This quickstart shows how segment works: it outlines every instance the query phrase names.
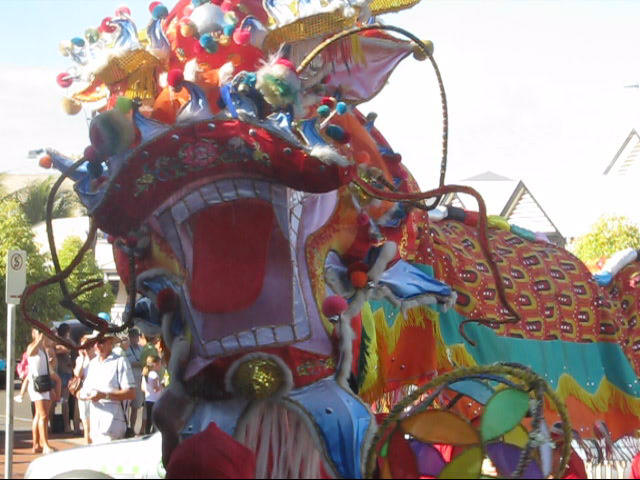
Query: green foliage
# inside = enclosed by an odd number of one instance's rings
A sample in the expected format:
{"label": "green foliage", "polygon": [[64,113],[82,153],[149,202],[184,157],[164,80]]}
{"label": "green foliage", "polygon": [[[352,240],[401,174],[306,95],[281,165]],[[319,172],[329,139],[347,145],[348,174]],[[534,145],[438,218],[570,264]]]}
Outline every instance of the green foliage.
{"label": "green foliage", "polygon": [[[83,308],[96,314],[99,312],[109,312],[115,301],[115,297],[109,284],[106,283],[100,287],[81,294],[75,301]],[[71,294],[81,288],[82,284],[88,280],[103,278],[103,274],[96,262],[92,251],[88,251],[82,260],[69,277],[67,283]],[[65,239],[58,254],[61,266],[64,269],[70,264],[84,243],[79,237],[72,236]]]}
{"label": "green foliage", "polygon": [[600,218],[592,227],[590,232],[576,240],[571,247],[572,252],[579,258],[588,265],[596,263],[599,259],[603,257],[607,258],[618,251],[627,248],[640,248],[640,228],[625,217],[613,216],[606,216]]}
{"label": "green foliage", "polygon": [[[34,225],[45,220],[46,216],[46,207],[50,191],[55,181],[55,177],[48,177],[40,182],[34,182],[14,194],[21,204],[29,224]],[[78,203],[74,194],[68,190],[58,190],[54,200],[52,212],[52,218],[65,218],[73,215],[78,208]]]}
{"label": "green foliage", "polygon": [[[34,235],[19,202],[14,198],[6,198],[0,201],[0,290],[3,296],[5,290],[6,262],[7,254],[10,249],[20,249],[25,251],[27,255],[27,284],[31,285],[52,275],[47,263],[47,258],[39,252],[34,240]],[[55,287],[49,287],[38,290],[30,299],[27,306],[31,316],[45,322],[59,318],[62,314],[62,309],[59,305],[59,294]],[[22,318],[22,313],[19,307],[16,324],[16,351],[19,356],[30,339],[30,327]],[[2,334],[0,338],[0,355],[5,356],[7,306],[3,300],[0,306],[0,327]]]}

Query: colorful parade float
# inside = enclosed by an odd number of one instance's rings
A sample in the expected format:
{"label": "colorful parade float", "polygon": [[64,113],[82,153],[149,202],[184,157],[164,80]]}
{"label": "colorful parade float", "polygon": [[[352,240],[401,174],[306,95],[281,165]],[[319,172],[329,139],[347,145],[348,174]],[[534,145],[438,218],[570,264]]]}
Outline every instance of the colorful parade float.
{"label": "colorful parade float", "polygon": [[[400,478],[561,477],[577,453],[610,458],[616,440],[634,435],[640,420],[640,330],[637,324],[640,271],[635,252],[608,275],[594,278],[580,260],[540,236],[487,214],[482,197],[470,187],[446,185],[447,124],[446,95],[431,43],[377,19],[380,14],[412,7],[418,0],[210,0],[181,0],[171,10],[159,2],[151,2],[148,28],[137,28],[126,6],[60,48],[74,65],[58,77],[67,113],[89,112],[89,144],[81,158],[71,158],[49,148],[39,163],[62,172],[51,196],[68,177],[91,218],[91,232],[77,259],[88,251],[98,230],[109,236],[119,273],[129,292],[123,325],[115,327],[77,305],[65,281],[77,262],[62,270],[50,235],[55,277],[24,291],[23,318],[55,338],[30,307],[30,294],[47,285],[59,284],[66,306],[83,324],[106,333],[137,326],[163,338],[171,383],[152,413],[160,435],[51,454],[32,464],[31,476],[56,475],[71,471],[116,476],[303,478]],[[441,91],[444,132],[438,188],[422,193],[401,159],[402,146],[392,147],[374,125],[376,116],[357,107],[380,92],[395,67],[405,59],[425,62],[425,84]],[[438,206],[442,196],[450,191],[473,196],[479,205],[476,212]]]}

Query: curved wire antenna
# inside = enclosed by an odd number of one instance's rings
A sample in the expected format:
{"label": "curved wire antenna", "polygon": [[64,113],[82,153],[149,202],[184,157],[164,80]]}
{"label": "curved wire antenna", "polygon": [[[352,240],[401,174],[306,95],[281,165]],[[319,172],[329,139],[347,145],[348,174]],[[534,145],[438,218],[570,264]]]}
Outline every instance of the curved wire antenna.
{"label": "curved wire antenna", "polygon": [[[442,155],[440,168],[439,187],[444,187],[447,166],[448,148],[449,124],[447,101],[444,85],[440,71],[431,51],[424,42],[408,31],[397,26],[374,23],[374,24],[359,26],[348,29],[338,33],[322,42],[309,53],[301,62],[296,70],[299,75],[308,67],[315,57],[323,51],[327,47],[343,38],[365,31],[372,30],[383,30],[396,32],[408,38],[417,45],[425,56],[429,58],[437,78],[440,94],[442,109],[443,124],[442,143]],[[430,209],[436,207],[441,200],[441,196],[436,196],[434,200],[429,206]]]}
{"label": "curved wire antenna", "polygon": [[[136,280],[135,269],[135,260],[133,253],[129,253],[129,268],[128,303],[122,325],[117,327],[110,326],[108,322],[83,308],[75,301],[79,296],[103,285],[103,279],[89,279],[80,284],[76,292],[70,292],[65,280],[68,278],[94,244],[97,230],[94,219],[91,217],[89,232],[85,241],[75,256],[67,267],[62,269],[57,252],[53,229],[53,207],[56,195],[63,182],[67,178],[87,160],[83,158],[74,163],[60,175],[52,187],[47,200],[46,211],[46,218],[47,236],[55,275],[35,284],[27,286],[22,296],[21,309],[25,320],[52,340],[74,350],[87,347],[107,333],[120,333],[131,326],[133,319],[132,313],[135,305]],[[60,304],[65,308],[71,311],[80,322],[90,328],[100,332],[98,338],[78,346],[57,335],[47,325],[31,316],[28,306],[28,301],[33,294],[40,289],[58,282],[62,297]]]}

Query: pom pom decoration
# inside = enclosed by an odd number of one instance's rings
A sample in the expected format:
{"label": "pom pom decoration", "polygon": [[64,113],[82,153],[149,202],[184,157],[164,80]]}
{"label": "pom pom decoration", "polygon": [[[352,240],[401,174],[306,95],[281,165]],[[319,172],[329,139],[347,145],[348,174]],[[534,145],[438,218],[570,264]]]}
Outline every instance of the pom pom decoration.
{"label": "pom pom decoration", "polygon": [[85,148],[83,155],[83,157],[86,161],[90,162],[94,162],[99,161],[99,157],[98,153],[95,148],[91,145],[90,145]]}
{"label": "pom pom decoration", "polygon": [[245,45],[249,43],[250,41],[251,35],[249,30],[241,29],[242,28],[237,28],[234,32],[232,37],[234,41],[237,45]]}
{"label": "pom pom decoration", "polygon": [[322,305],[322,310],[323,314],[327,317],[334,317],[338,316],[348,309],[348,304],[346,300],[341,296],[337,295],[326,297]]}
{"label": "pom pom decoration", "polygon": [[194,7],[198,7],[204,4],[209,2],[209,0],[192,0],[192,4]]}
{"label": "pom pom decoration", "polygon": [[213,54],[217,52],[218,48],[218,43],[214,36],[208,33],[201,36],[199,40],[200,45],[202,46],[207,53]]}
{"label": "pom pom decoration", "polygon": [[158,6],[163,4],[159,1],[154,1],[150,3],[148,8],[149,12],[149,13],[153,14],[154,9]]}
{"label": "pom pom decoration", "polygon": [[[257,75],[256,87],[263,96],[264,100],[272,106],[276,108],[286,108],[292,106],[298,106],[298,95],[301,87],[301,83],[293,65],[289,60],[283,58],[273,57],[269,62],[258,70]],[[234,39],[241,30],[237,29],[234,35]]]}
{"label": "pom pom decoration", "polygon": [[235,25],[228,24],[223,27],[223,34],[228,37],[230,37],[232,36],[235,29]]}
{"label": "pom pom decoration", "polygon": [[68,88],[72,85],[74,80],[73,77],[68,74],[69,73],[63,72],[65,73],[61,73],[56,76],[56,81],[60,87],[64,88]]}
{"label": "pom pom decoration", "polygon": [[365,287],[368,281],[368,277],[367,273],[362,271],[357,270],[350,273],[350,280],[354,288],[360,289]]}
{"label": "pom pom decoration", "polygon": [[330,112],[331,112],[330,108],[326,105],[321,105],[317,108],[317,112],[319,116],[324,118],[325,117],[329,116]]}
{"label": "pom pom decoration", "polygon": [[173,69],[168,72],[167,81],[168,85],[176,90],[180,89],[184,80],[183,72],[179,69]]}
{"label": "pom pom decoration", "polygon": [[72,98],[67,97],[63,97],[61,103],[64,110],[66,114],[71,115],[75,115],[80,112],[82,108],[82,104],[76,100]]}
{"label": "pom pom decoration", "polygon": [[131,119],[118,110],[112,110],[102,113],[92,119],[89,128],[89,134],[92,145],[103,158],[123,152],[129,148],[135,139],[135,130]]}
{"label": "pom pom decoration", "polygon": [[196,35],[197,33],[197,28],[193,22],[192,22],[188,19],[184,19],[181,21],[180,28],[180,34],[184,37],[192,37]]}
{"label": "pom pom decoration", "polygon": [[189,17],[196,27],[199,35],[220,31],[224,22],[224,14],[221,9],[221,8],[211,3],[206,2],[196,7]]}
{"label": "pom pom decoration", "polygon": [[229,11],[225,13],[223,18],[224,18],[225,25],[231,25],[235,26],[238,22],[237,16],[236,16],[235,12],[231,11]]}
{"label": "pom pom decoration", "polygon": [[169,12],[166,6],[159,4],[153,9],[152,14],[152,19],[157,20],[168,17]]}
{"label": "pom pom decoration", "polygon": [[115,16],[118,17],[131,17],[131,10],[126,6],[121,6],[115,9]]}
{"label": "pom pom decoration", "polygon": [[113,25],[111,17],[105,17],[102,21],[99,28],[99,31],[103,33],[112,33],[114,32],[118,29]]}
{"label": "pom pom decoration", "polygon": [[336,105],[336,111],[338,115],[344,115],[347,111],[347,105],[343,102],[338,102]]}
{"label": "pom pom decoration", "polygon": [[71,44],[72,44],[77,47],[84,47],[85,45],[85,41],[83,38],[79,37],[75,37],[71,39]]}
{"label": "pom pom decoration", "polygon": [[100,33],[97,28],[89,28],[85,30],[84,36],[87,41],[91,44],[92,44],[96,43],[99,39]]}
{"label": "pom pom decoration", "polygon": [[46,169],[50,169],[52,166],[52,158],[48,155],[43,155],[39,160],[39,166]]}
{"label": "pom pom decoration", "polygon": [[229,12],[233,10],[234,8],[233,2],[226,0],[221,3],[223,4],[219,5],[223,12]]}
{"label": "pom pom decoration", "polygon": [[331,125],[328,125],[325,131],[326,135],[334,140],[339,143],[348,143],[350,139],[350,135],[341,127],[332,123]]}
{"label": "pom pom decoration", "polygon": [[157,306],[160,313],[165,313],[175,311],[178,307],[178,297],[172,289],[168,288],[163,288],[157,295]]}

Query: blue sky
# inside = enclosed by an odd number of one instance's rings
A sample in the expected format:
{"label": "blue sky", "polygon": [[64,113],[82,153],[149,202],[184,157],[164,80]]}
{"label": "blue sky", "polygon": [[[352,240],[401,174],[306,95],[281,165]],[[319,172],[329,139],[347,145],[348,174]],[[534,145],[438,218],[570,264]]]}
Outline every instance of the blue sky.
{"label": "blue sky", "polygon": [[[448,179],[449,183],[488,170],[525,181],[561,229],[572,232],[579,229],[575,211],[595,219],[600,175],[640,116],[640,90],[622,87],[640,82],[639,31],[640,2],[611,0],[593,1],[424,0],[411,10],[382,17],[387,23],[399,25],[435,44],[435,55],[443,75],[450,107],[450,154]],[[141,28],[149,21],[148,1],[76,0],[2,0],[3,14],[0,47],[0,102],[3,113],[0,128],[4,154],[0,160],[0,171],[33,171],[35,161],[25,159],[27,150],[47,145],[71,154],[80,153],[88,141],[85,121],[81,116],[67,117],[58,105],[62,93],[55,83],[55,76],[70,65],[58,52],[58,42],[81,34],[126,2]],[[437,86],[429,64],[407,59],[390,78],[389,85],[381,95],[361,108],[365,112],[373,110],[379,114],[378,127],[400,153],[424,188],[436,186],[440,154],[441,119]]]}

